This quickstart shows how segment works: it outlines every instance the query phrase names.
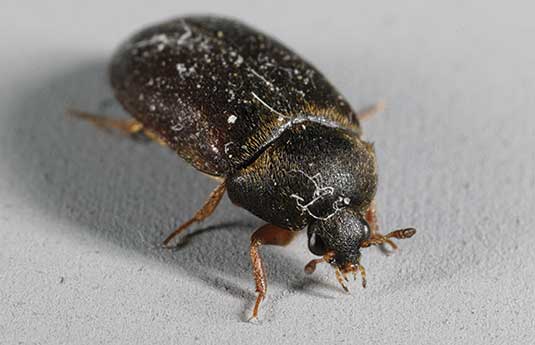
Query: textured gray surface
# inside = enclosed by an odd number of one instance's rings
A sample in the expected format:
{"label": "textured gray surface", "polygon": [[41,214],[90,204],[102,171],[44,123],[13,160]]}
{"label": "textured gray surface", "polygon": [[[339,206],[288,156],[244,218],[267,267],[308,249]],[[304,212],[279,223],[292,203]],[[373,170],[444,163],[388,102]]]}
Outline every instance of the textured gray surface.
{"label": "textured gray surface", "polygon": [[[498,6],[486,1],[431,4],[427,1],[406,3],[352,2],[352,6],[331,8],[335,4],[312,5],[308,2],[250,4],[246,2],[159,3],[149,6],[140,1],[127,1],[128,15],[121,14],[121,6],[107,2],[8,2],[2,5],[0,90],[0,344],[126,343],[199,344],[219,343],[300,344],[316,343],[521,344],[532,342],[535,335],[535,239],[532,235],[535,224],[535,63],[533,5]],[[119,41],[145,24],[177,14],[208,12],[237,16],[278,37],[312,61],[337,85],[357,109],[382,98],[388,102],[388,110],[364,124],[367,138],[376,142],[381,176],[378,201],[383,229],[412,225],[420,230],[414,239],[401,242],[401,253],[387,258],[377,250],[366,251],[363,261],[368,271],[369,283],[365,291],[353,282],[351,296],[341,292],[330,269],[323,267],[313,276],[304,276],[303,265],[310,259],[303,236],[287,248],[265,248],[270,288],[259,325],[245,322],[255,296],[247,250],[249,234],[262,222],[225,201],[209,221],[193,229],[196,234],[182,249],[171,253],[157,247],[166,232],[194,212],[215,184],[156,144],[143,144],[105,133],[64,117],[65,105],[111,114],[121,113],[111,96],[106,77],[106,62]]]}

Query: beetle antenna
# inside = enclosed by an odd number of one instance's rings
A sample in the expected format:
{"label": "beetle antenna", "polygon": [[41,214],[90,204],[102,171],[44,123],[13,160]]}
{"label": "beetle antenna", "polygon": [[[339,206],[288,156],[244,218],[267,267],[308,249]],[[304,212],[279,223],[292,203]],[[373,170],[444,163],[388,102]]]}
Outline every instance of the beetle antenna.
{"label": "beetle antenna", "polygon": [[401,229],[393,231],[385,235],[376,234],[369,239],[364,241],[360,244],[360,247],[363,248],[369,247],[373,245],[381,245],[387,243],[391,245],[395,250],[397,247],[390,238],[403,239],[410,238],[416,233],[416,229],[412,228],[408,228],[406,229]]}
{"label": "beetle antenna", "polygon": [[317,264],[324,262],[329,263],[331,262],[335,255],[334,251],[330,251],[325,254],[324,254],[322,258],[318,259],[314,259],[309,262],[305,267],[304,269],[307,274],[311,274],[315,271]]}

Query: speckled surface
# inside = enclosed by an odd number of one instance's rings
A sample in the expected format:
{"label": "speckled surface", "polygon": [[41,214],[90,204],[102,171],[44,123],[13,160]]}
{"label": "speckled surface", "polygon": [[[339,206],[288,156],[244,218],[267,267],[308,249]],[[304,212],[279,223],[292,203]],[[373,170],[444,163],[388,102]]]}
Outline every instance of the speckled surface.
{"label": "speckled surface", "polygon": [[[147,344],[214,344],[218,343],[299,344],[321,343],[428,344],[527,344],[535,337],[535,263],[533,229],[535,225],[535,116],[535,51],[530,44],[535,28],[532,5],[499,6],[485,1],[433,4],[423,1],[400,4],[369,2],[334,9],[332,4],[312,5],[308,2],[223,3],[200,0],[192,3],[160,2],[151,6],[135,1],[127,2],[128,15],[122,15],[120,4],[57,2],[53,4],[8,1],[1,12],[9,14],[0,22],[0,34],[3,40],[0,87],[0,344]],[[180,250],[169,252],[158,247],[167,232],[194,212],[215,184],[159,145],[136,142],[98,130],[63,116],[66,105],[109,114],[122,114],[108,87],[106,71],[111,54],[122,40],[144,25],[184,13],[219,13],[239,17],[282,40],[318,67],[357,109],[382,99],[388,103],[385,112],[363,124],[365,137],[376,143],[380,173],[378,200],[381,226],[386,229],[413,224],[419,231],[414,238],[401,243],[401,253],[387,258],[378,250],[367,251],[362,258],[368,272],[368,286],[364,291],[357,282],[350,284],[351,296],[341,292],[330,269],[321,266],[313,276],[305,276],[303,268],[310,258],[303,235],[287,248],[268,248],[264,251],[269,277],[269,292],[258,325],[246,322],[255,298],[247,252],[250,232],[262,222],[225,200],[210,220],[191,230],[195,233]]]}

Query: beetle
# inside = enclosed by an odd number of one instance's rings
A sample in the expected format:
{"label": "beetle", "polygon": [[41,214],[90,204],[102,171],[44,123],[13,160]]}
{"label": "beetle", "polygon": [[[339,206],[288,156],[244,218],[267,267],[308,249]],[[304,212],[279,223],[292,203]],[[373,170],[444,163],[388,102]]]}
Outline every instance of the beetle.
{"label": "beetle", "polygon": [[266,274],[259,249],[263,245],[287,245],[300,230],[307,229],[309,251],[322,258],[312,260],[305,267],[305,272],[312,273],[319,262],[327,262],[333,267],[338,281],[346,292],[347,274],[361,272],[363,288],[366,284],[365,270],[360,262],[361,248],[386,244],[396,249],[393,239],[410,238],[417,231],[412,228],[400,229],[384,235],[379,233],[374,200],[378,181],[375,151],[372,145],[363,139],[359,120],[377,111],[378,106],[356,113],[344,98],[316,68],[278,41],[236,20],[211,16],[193,16],[173,19],[143,29],[123,43],[113,57],[110,66],[110,81],[116,97],[124,108],[134,119],[122,120],[78,112],[74,114],[99,126],[117,129],[130,134],[140,133],[170,148],[200,171],[221,181],[200,210],[165,239],[164,244],[169,247],[175,237],[191,225],[208,217],[214,211],[226,191],[231,201],[267,222],[251,235],[250,251],[257,294],[252,317],[257,318],[260,305],[267,292]]}

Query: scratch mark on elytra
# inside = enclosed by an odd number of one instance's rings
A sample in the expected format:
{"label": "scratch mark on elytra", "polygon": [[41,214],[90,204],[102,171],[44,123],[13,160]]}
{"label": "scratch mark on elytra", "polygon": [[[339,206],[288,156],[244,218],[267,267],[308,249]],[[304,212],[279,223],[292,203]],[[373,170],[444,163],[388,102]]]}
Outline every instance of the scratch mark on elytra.
{"label": "scratch mark on elytra", "polygon": [[253,69],[251,68],[249,68],[249,71],[254,75],[266,83],[267,84],[265,85],[272,86],[272,83]]}
{"label": "scratch mark on elytra", "polygon": [[181,23],[185,31],[176,41],[177,45],[181,45],[185,43],[192,35],[192,31],[190,27],[187,24],[183,18],[181,21]]}
{"label": "scratch mark on elytra", "polygon": [[281,113],[274,109],[253,92],[251,92],[252,96],[256,99],[263,105],[271,111],[281,117],[291,119],[291,118]]}

